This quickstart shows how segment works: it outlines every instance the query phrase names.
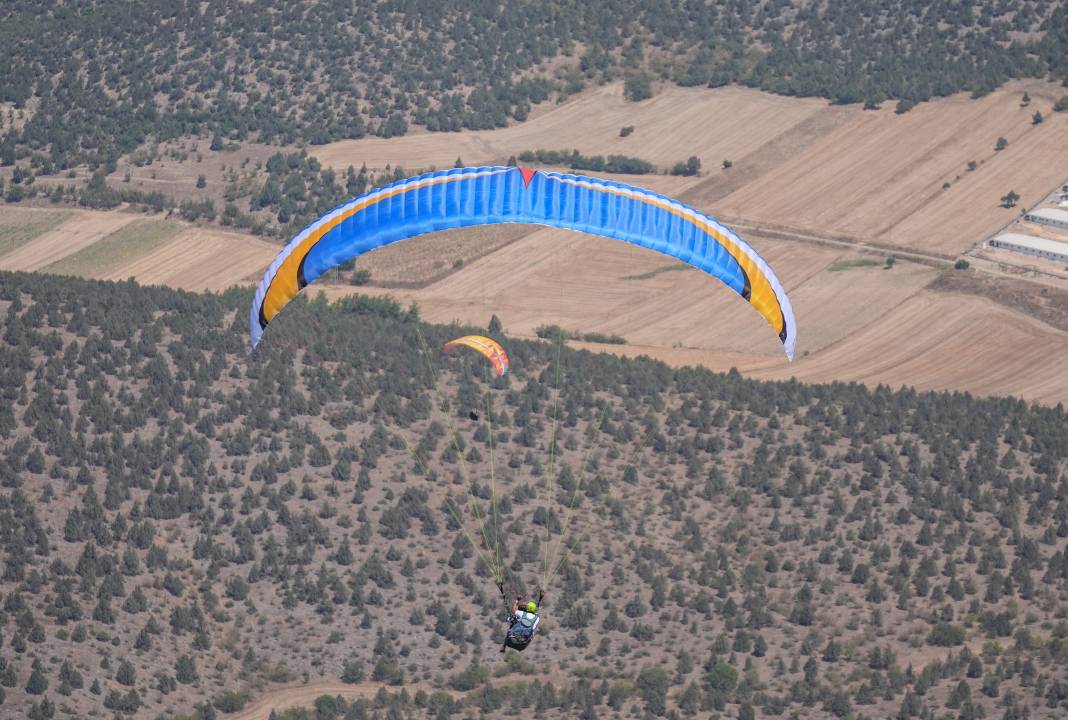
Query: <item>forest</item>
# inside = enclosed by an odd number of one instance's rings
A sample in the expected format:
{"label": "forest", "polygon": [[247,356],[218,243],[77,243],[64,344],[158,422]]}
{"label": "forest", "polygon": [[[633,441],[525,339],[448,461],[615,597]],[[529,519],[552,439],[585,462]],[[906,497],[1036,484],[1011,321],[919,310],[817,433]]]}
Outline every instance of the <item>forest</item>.
{"label": "forest", "polygon": [[[496,318],[485,328],[428,325],[415,307],[360,296],[330,305],[320,297],[294,302],[272,323],[256,352],[247,350],[249,290],[201,295],[155,287],[6,272],[0,282],[0,714],[20,710],[34,720],[62,717],[217,718],[238,710],[270,685],[328,679],[382,684],[375,699],[347,702],[327,697],[291,718],[438,718],[525,713],[540,717],[1053,718],[1068,712],[1068,425],[1063,409],[998,398],[841,384],[765,383],[721,373],[569,349],[558,342],[512,340]],[[498,553],[508,588],[527,593],[549,577],[540,633],[526,653],[498,654],[506,610],[484,560]],[[476,329],[505,344],[513,370],[502,378],[487,376],[481,355],[440,359],[432,347]]]}

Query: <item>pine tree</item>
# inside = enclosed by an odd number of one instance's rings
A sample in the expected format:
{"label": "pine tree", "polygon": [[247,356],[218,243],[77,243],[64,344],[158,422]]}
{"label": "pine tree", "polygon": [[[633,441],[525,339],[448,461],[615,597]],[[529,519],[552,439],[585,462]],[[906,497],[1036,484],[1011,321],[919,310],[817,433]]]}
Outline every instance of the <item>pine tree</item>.
{"label": "pine tree", "polygon": [[35,660],[33,664],[33,668],[29,679],[25,687],[25,691],[29,694],[34,695],[42,695],[47,689],[49,684],[42,670],[41,665],[39,660]]}

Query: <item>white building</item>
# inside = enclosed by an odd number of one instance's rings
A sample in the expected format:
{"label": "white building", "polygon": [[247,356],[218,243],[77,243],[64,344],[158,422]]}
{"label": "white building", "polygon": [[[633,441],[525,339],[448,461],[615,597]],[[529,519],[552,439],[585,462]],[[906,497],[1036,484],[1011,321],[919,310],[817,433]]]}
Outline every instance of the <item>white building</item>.
{"label": "white building", "polygon": [[1028,235],[1013,233],[1004,233],[993,238],[990,242],[991,246],[1038,257],[1062,263],[1068,264],[1068,243]]}
{"label": "white building", "polygon": [[1040,208],[1029,212],[1025,214],[1023,219],[1026,221],[1058,228],[1068,230],[1068,211],[1054,208]]}

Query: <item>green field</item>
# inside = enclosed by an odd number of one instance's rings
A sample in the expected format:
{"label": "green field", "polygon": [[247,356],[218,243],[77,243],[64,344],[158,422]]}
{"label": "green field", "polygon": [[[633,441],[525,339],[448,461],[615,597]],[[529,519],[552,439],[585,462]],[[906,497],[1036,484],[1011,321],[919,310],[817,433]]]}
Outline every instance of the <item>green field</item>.
{"label": "green field", "polygon": [[124,265],[150,252],[176,236],[184,227],[179,223],[163,220],[146,220],[134,222],[116,231],[90,246],[59,260],[44,268],[44,272],[85,277],[98,277]]}
{"label": "green field", "polygon": [[857,268],[868,267],[875,267],[882,266],[884,263],[877,260],[864,258],[856,258],[858,259],[838,260],[831,264],[827,269],[831,272],[839,272]]}
{"label": "green field", "polygon": [[18,210],[13,212],[6,210],[0,214],[0,257],[7,255],[41,235],[57,227],[65,221],[70,215],[70,211],[42,211]]}

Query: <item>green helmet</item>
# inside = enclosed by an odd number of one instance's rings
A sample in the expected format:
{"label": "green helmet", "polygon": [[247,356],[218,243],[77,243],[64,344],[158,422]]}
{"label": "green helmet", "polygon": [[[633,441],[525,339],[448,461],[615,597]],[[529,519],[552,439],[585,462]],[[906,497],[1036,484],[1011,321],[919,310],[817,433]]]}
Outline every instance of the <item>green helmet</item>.
{"label": "green helmet", "polygon": [[525,606],[525,609],[527,612],[534,613],[537,611],[537,604],[533,601],[528,601]]}

